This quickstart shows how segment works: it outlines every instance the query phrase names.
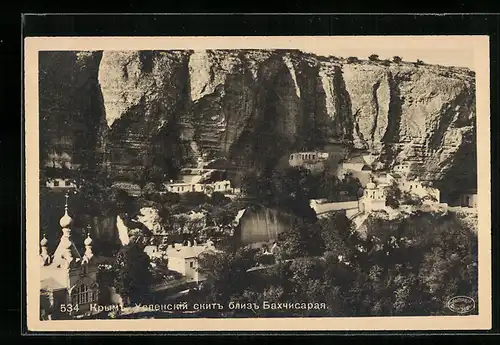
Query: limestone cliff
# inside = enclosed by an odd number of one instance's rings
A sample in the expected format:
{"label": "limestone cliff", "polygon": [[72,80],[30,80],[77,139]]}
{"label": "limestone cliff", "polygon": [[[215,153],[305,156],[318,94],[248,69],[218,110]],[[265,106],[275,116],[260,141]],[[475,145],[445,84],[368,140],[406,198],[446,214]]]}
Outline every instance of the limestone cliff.
{"label": "limestone cliff", "polygon": [[[150,51],[102,52],[85,55],[86,63],[79,66],[75,53],[56,53],[67,60],[57,68],[50,58],[40,65],[42,74],[50,70],[50,76],[40,81],[40,89],[46,100],[40,103],[41,127],[57,125],[57,129],[52,128],[51,137],[70,135],[82,122],[89,135],[95,135],[99,140],[87,144],[89,150],[101,150],[107,154],[102,161],[117,179],[131,179],[144,172],[143,167],[157,166],[164,173],[172,177],[180,166],[192,164],[200,154],[226,158],[237,166],[261,169],[274,166],[280,158],[294,150],[319,149],[333,143],[373,150],[388,167],[400,161],[413,163],[413,170],[424,179],[436,181],[440,188],[451,190],[456,179],[464,186],[475,187],[475,74],[466,69],[400,62],[368,61],[351,62],[333,57],[321,57],[290,50],[250,50],[244,51]],[[54,103],[62,110],[53,111]],[[81,88],[85,81],[90,89]],[[56,86],[54,80],[61,80]]]}

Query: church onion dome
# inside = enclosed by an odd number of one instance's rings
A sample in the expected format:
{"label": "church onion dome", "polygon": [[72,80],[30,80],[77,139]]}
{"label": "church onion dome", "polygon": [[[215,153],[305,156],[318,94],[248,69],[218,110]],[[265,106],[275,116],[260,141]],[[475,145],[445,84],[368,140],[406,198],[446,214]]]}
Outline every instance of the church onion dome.
{"label": "church onion dome", "polygon": [[65,213],[62,218],[61,216],[60,222],[60,226],[63,228],[68,228],[71,226],[73,219],[69,216],[68,211],[68,199],[69,195],[67,193],[65,196],[66,200],[65,205]]}
{"label": "church onion dome", "polygon": [[367,189],[375,189],[376,187],[375,183],[371,182],[369,182],[366,186]]}
{"label": "church onion dome", "polygon": [[92,240],[90,236],[90,232],[89,234],[88,232],[87,237],[84,241],[85,246],[90,246],[92,244]]}
{"label": "church onion dome", "polygon": [[72,219],[68,214],[66,209],[65,213],[62,218],[61,216],[60,222],[60,226],[63,228],[69,228],[71,225],[73,220]]}
{"label": "church onion dome", "polygon": [[48,242],[48,241],[45,236],[45,234],[42,240],[41,239],[40,245],[43,247],[47,246]]}

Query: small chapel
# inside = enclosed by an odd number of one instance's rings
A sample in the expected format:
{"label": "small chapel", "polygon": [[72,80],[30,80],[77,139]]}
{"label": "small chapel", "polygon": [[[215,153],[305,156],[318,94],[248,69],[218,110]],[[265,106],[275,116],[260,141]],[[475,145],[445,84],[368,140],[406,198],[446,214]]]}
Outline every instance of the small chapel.
{"label": "small chapel", "polygon": [[42,320],[73,318],[77,315],[82,315],[91,311],[91,305],[97,303],[99,299],[99,288],[97,280],[98,265],[109,263],[110,258],[95,256],[92,250],[92,239],[89,232],[84,242],[85,251],[82,255],[77,249],[71,237],[71,228],[73,221],[68,212],[68,194],[65,194],[66,200],[64,214],[59,221],[62,231],[59,243],[52,256],[47,249],[48,241],[44,235],[40,243],[41,247],[40,261],[41,265],[40,274],[40,311]]}

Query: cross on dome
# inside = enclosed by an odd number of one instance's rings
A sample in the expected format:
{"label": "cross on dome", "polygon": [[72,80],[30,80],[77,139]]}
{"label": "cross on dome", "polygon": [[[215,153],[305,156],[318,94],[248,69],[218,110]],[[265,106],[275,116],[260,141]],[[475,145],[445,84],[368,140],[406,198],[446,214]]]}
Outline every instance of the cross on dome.
{"label": "cross on dome", "polygon": [[66,202],[65,200],[65,213],[62,218],[61,216],[60,222],[60,226],[63,228],[69,228],[71,225],[73,220],[72,219],[69,215],[68,212],[68,201],[69,195],[67,192],[65,195]]}
{"label": "cross on dome", "polygon": [[42,241],[41,239],[40,245],[43,247],[47,246],[48,240],[46,238],[45,232],[43,235]]}
{"label": "cross on dome", "polygon": [[90,236],[90,233],[87,233],[87,237],[84,241],[85,246],[90,246],[92,244],[92,240]]}

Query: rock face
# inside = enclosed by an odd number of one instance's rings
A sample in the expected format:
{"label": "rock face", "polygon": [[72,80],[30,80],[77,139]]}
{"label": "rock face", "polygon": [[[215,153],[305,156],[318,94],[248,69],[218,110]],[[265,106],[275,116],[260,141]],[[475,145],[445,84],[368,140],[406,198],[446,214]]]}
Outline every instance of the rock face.
{"label": "rock face", "polygon": [[[289,50],[250,50],[246,51],[149,51],[104,52],[81,55],[81,64],[74,53],[49,53],[40,65],[41,74],[47,75],[40,82],[41,97],[40,105],[41,127],[51,128],[50,137],[62,141],[64,136],[75,145],[72,132],[81,126],[96,140],[87,140],[89,150],[106,154],[100,163],[109,170],[115,179],[134,180],[146,176],[148,168],[155,167],[164,174],[174,177],[179,167],[193,164],[200,155],[216,158],[226,158],[237,166],[260,169],[273,168],[280,158],[295,150],[322,149],[333,143],[372,150],[389,167],[399,162],[408,162],[422,179],[434,181],[443,190],[452,188],[446,183],[459,181],[465,187],[476,187],[475,128],[475,74],[467,69],[415,64],[407,62],[362,61],[352,63],[332,57],[326,58]],[[54,62],[49,54],[56,54],[65,64]],[[54,145],[47,141],[46,148],[51,149]]]}
{"label": "rock face", "polygon": [[129,180],[140,179],[143,172],[140,168],[155,165],[171,174],[183,163],[183,142],[190,140],[189,123],[185,123],[190,104],[189,91],[189,79],[187,71],[188,55],[184,52],[141,51],[139,52],[104,52],[100,64],[98,78],[103,97],[106,125],[106,151],[109,155],[106,162],[111,164],[112,175]]}
{"label": "rock face", "polygon": [[42,166],[61,168],[61,167],[72,168],[73,164],[78,164],[83,162],[92,163],[99,161],[96,157],[102,118],[102,100],[100,96],[100,90],[97,79],[101,54],[84,52],[41,52],[39,56],[39,108],[40,162]]}

